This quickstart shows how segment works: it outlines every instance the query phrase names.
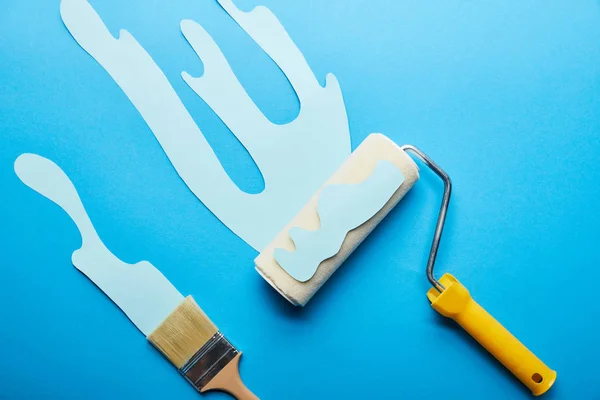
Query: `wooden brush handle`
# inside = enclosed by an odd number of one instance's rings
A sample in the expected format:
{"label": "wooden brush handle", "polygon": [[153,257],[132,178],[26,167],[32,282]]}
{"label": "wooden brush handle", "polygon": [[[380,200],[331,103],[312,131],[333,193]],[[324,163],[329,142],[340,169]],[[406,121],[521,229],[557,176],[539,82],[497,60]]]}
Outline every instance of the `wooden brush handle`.
{"label": "wooden brush handle", "polygon": [[222,391],[230,394],[238,400],[259,400],[259,398],[252,393],[244,384],[241,379],[239,371],[239,361],[242,354],[239,353],[200,391],[203,392],[214,390]]}

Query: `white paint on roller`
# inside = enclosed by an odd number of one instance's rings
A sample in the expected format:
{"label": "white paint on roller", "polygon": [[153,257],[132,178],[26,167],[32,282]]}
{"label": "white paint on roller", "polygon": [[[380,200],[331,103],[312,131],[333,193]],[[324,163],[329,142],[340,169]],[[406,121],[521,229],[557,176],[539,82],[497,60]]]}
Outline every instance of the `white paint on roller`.
{"label": "white paint on roller", "polygon": [[404,181],[381,210],[363,224],[352,230],[347,234],[339,252],[321,263],[313,277],[305,282],[299,282],[282,269],[274,258],[274,249],[281,248],[290,251],[294,251],[294,245],[287,232],[293,227],[297,227],[307,230],[315,230],[319,228],[319,216],[317,210],[320,188],[302,209],[259,255],[255,260],[256,269],[264,279],[289,301],[295,305],[304,306],[365,238],[381,221],[412,187],[419,177],[418,168],[412,159],[397,145],[382,134],[370,134],[331,177],[325,182],[323,186],[338,184],[354,184],[364,181],[373,171],[379,162],[385,160],[395,165],[401,172],[404,177]]}
{"label": "white paint on roller", "polygon": [[381,210],[404,181],[403,173],[392,163],[382,159],[377,165],[371,174],[362,182],[355,184],[338,184],[325,186],[319,194],[317,210],[319,219],[319,228],[313,231],[295,227],[291,228],[288,233],[295,246],[295,250],[291,252],[280,248],[275,248],[274,257],[279,265],[295,279],[301,282],[306,282],[315,274],[321,262],[333,256],[338,253],[349,231],[363,224]]}
{"label": "white paint on roller", "polygon": [[15,171],[19,178],[28,186],[60,206],[74,221],[82,236],[82,246],[72,254],[72,264],[97,285],[128,317],[145,335],[149,334],[185,299],[159,270],[145,260],[135,264],[126,264],[109,251],[98,236],[74,186],[65,173],[52,161],[34,154],[23,154],[15,161]]}

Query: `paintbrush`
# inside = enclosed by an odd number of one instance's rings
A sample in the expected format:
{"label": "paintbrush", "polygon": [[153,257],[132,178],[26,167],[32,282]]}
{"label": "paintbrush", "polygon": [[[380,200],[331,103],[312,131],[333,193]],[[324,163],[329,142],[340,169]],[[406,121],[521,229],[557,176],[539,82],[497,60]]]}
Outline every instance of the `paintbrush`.
{"label": "paintbrush", "polygon": [[200,308],[192,297],[188,296],[147,338],[158,349],[173,363],[188,381],[200,392],[215,390],[225,391],[240,400],[247,400],[258,399],[243,383],[240,377],[238,364],[242,353],[237,350],[223,335]]}
{"label": "paintbrush", "polygon": [[258,399],[244,385],[240,378],[238,367],[241,354],[223,335],[199,307],[191,296],[184,298],[157,268],[145,261],[134,264],[127,264],[110,252],[102,242],[84,208],[73,184],[62,170],[50,160],[33,154],[23,154],[15,161],[15,172],[25,184],[63,208],[75,223],[82,236],[82,246],[72,254],[73,265],[83,273],[115,303],[147,338],[158,349],[174,364],[188,381],[199,391],[219,390],[229,393],[240,400],[251,400]]}

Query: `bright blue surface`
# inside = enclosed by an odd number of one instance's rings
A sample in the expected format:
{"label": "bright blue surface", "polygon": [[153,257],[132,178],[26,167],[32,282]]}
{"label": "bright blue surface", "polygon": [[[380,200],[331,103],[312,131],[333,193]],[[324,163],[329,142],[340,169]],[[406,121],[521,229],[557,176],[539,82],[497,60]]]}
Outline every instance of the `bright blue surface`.
{"label": "bright blue surface", "polygon": [[[18,154],[31,151],[53,159],[73,179],[106,246],[128,263],[146,259],[155,265],[185,294],[192,294],[220,328],[245,352],[241,374],[262,399],[369,399],[373,398],[528,399],[528,391],[461,331],[435,314],[427,303],[424,267],[441,191],[439,180],[425,171],[420,182],[304,309],[293,309],[252,270],[255,251],[220,224],[184,186],[140,116],[108,75],[75,43],[60,21],[57,0],[3,0],[0,16],[0,251],[0,399],[197,399],[197,395],[104,295],[70,264],[70,253],[81,245],[77,229],[62,210],[23,185],[11,169]],[[372,131],[381,131],[399,143],[415,143],[436,159],[453,177],[455,189],[437,269],[454,273],[473,293],[474,297],[558,373],[558,382],[545,399],[600,399],[598,332],[600,309],[594,290],[598,264],[600,168],[600,7],[597,1],[430,1],[268,0],[264,2],[281,20],[321,80],[331,70],[339,79],[346,101],[354,148]],[[203,68],[177,28],[184,17],[199,21],[218,41],[242,82],[266,114],[277,122],[292,120],[299,109],[291,89],[275,66],[212,0],[149,1],[145,0],[96,1],[91,2],[114,33],[126,27],[159,63],[205,132],[220,148],[225,166],[244,188],[259,190],[263,182],[231,135],[179,77],[182,69],[195,76]],[[246,11],[257,3],[253,0],[237,0]],[[227,398],[219,393],[205,398]]]}

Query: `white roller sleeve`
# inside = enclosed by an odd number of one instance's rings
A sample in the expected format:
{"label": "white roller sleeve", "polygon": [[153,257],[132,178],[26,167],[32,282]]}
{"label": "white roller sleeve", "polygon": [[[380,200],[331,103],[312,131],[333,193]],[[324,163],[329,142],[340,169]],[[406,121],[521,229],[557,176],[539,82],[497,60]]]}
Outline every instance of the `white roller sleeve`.
{"label": "white roller sleeve", "polygon": [[319,219],[317,211],[318,197],[322,187],[293,219],[255,259],[256,269],[278,292],[294,305],[304,306],[347,258],[410,189],[419,178],[419,171],[417,166],[411,158],[392,141],[382,134],[370,134],[323,186],[334,184],[354,184],[362,182],[371,174],[379,161],[386,160],[396,165],[406,179],[382,209],[365,223],[348,233],[339,252],[334,256],[322,262],[314,276],[308,281],[303,283],[296,280],[280,267],[273,256],[274,248],[281,248],[292,251],[294,245],[288,234],[288,230],[293,227],[298,227],[308,230],[315,230],[319,228]]}

